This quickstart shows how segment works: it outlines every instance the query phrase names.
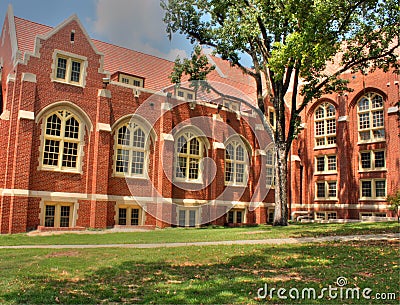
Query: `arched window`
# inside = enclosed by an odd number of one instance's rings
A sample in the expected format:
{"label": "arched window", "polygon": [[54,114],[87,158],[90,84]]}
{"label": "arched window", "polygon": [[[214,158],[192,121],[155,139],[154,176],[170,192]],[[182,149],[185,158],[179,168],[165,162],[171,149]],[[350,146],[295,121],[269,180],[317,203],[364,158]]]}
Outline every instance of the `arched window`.
{"label": "arched window", "polygon": [[116,175],[121,174],[128,177],[143,176],[145,175],[147,168],[147,154],[148,150],[147,135],[141,126],[133,122],[129,122],[119,126],[116,132],[116,148],[115,169]]}
{"label": "arched window", "polygon": [[79,170],[82,144],[83,140],[83,127],[79,118],[69,110],[58,110],[50,114],[45,118],[44,131],[44,143],[42,157],[42,164],[43,168],[61,170]]}
{"label": "arched window", "polygon": [[232,141],[226,146],[225,153],[225,183],[227,184],[246,185],[247,181],[247,154],[246,150],[243,144],[238,141]]}
{"label": "arched window", "polygon": [[359,141],[377,141],[381,140],[385,138],[384,121],[384,104],[382,96],[375,93],[368,93],[361,98],[357,105],[358,119]]}
{"label": "arched window", "polygon": [[175,150],[176,156],[175,177],[179,179],[183,179],[187,181],[195,181],[201,179],[201,172],[200,163],[203,156],[204,150],[204,146],[201,140],[197,137],[191,132],[186,132],[178,136]]}
{"label": "arched window", "polygon": [[317,107],[314,115],[315,119],[315,144],[317,147],[330,146],[334,146],[336,143],[336,112],[335,108],[332,104],[328,103],[324,103]]}
{"label": "arched window", "polygon": [[268,149],[266,153],[266,183],[267,187],[271,187],[275,186],[275,176],[274,169],[275,171],[274,162],[274,153],[272,149]]}

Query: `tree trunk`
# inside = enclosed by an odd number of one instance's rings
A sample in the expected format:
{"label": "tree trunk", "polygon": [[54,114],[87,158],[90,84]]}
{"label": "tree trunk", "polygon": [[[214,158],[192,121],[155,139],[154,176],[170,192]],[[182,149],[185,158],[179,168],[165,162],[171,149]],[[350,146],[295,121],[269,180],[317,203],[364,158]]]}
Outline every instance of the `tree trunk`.
{"label": "tree trunk", "polygon": [[275,209],[273,225],[276,226],[287,226],[288,224],[287,192],[288,184],[287,177],[287,173],[288,169],[287,164],[287,158],[284,145],[276,145],[275,158],[276,162],[275,177]]}

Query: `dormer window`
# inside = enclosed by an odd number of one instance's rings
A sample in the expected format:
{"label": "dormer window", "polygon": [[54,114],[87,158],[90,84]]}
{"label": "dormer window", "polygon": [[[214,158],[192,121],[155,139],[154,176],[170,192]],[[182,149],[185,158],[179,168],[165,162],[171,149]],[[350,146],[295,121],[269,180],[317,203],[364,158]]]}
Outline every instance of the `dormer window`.
{"label": "dormer window", "polygon": [[85,71],[87,60],[85,57],[80,56],[72,54],[66,52],[56,51],[54,55],[54,67],[52,76],[52,80],[54,81],[80,86],[84,86],[85,82],[84,80],[85,76]]}
{"label": "dormer window", "polygon": [[176,90],[176,96],[177,96],[184,99],[189,100],[193,100],[194,98],[194,92],[190,90],[181,88],[177,89]]}
{"label": "dormer window", "polygon": [[119,72],[118,81],[120,82],[127,85],[132,85],[136,87],[144,87],[144,79],[136,76],[120,73]]}

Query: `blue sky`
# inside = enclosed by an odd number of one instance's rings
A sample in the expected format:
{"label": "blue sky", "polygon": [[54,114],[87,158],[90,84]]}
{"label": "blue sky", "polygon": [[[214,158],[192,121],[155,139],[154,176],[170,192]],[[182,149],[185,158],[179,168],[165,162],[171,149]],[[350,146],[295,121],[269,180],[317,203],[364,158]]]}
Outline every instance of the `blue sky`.
{"label": "blue sky", "polygon": [[9,3],[13,6],[14,14],[19,17],[27,19],[50,26],[56,26],[71,15],[76,13],[91,37],[97,39],[115,44],[139,51],[151,54],[156,56],[174,60],[178,54],[181,58],[190,55],[192,48],[188,41],[182,36],[174,35],[171,43],[168,39],[165,30],[165,25],[162,20],[163,16],[163,12],[159,4],[159,0],[29,0],[0,0],[0,16],[2,25]]}

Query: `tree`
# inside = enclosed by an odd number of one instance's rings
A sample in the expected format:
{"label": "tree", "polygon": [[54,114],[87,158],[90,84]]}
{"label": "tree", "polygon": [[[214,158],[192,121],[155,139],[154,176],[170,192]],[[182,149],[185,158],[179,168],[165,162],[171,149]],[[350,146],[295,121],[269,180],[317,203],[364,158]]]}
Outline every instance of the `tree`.
{"label": "tree", "polygon": [[176,83],[178,87],[181,82],[183,74],[188,75],[189,77],[190,86],[194,89],[196,96],[199,88],[206,90],[209,89],[207,85],[206,78],[209,73],[215,69],[215,65],[209,66],[208,60],[206,56],[201,54],[201,48],[198,44],[194,49],[190,60],[186,58],[182,60],[178,57],[175,61],[175,63],[173,71],[170,76],[172,83]]}
{"label": "tree", "polygon": [[400,190],[398,190],[396,194],[392,195],[389,195],[387,198],[388,203],[390,204],[390,208],[389,209],[393,211],[397,217],[399,224],[400,222]]}
{"label": "tree", "polygon": [[[254,77],[257,90],[257,103],[261,111],[265,114],[265,99],[269,100],[273,105],[277,119],[276,129],[274,138],[277,164],[276,168],[275,205],[274,225],[287,225],[288,214],[287,203],[287,160],[293,140],[297,133],[298,119],[300,114],[309,103],[327,93],[348,90],[347,82],[340,78],[341,74],[347,71],[368,73],[378,68],[399,72],[399,59],[396,53],[399,47],[400,9],[398,0],[285,0],[167,0],[160,3],[165,11],[164,19],[170,39],[175,31],[183,34],[192,41],[213,48],[215,53]],[[251,70],[241,64],[241,58],[246,55],[250,57],[254,66]],[[288,98],[288,91],[292,91],[292,97]],[[285,108],[285,97],[289,107]],[[286,118],[290,120],[286,126]]]}

